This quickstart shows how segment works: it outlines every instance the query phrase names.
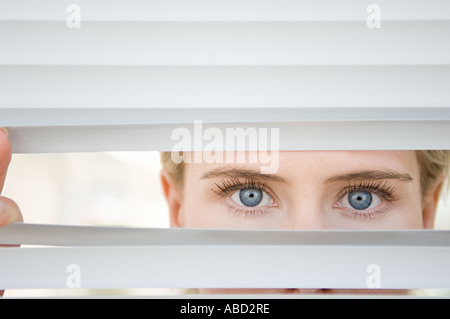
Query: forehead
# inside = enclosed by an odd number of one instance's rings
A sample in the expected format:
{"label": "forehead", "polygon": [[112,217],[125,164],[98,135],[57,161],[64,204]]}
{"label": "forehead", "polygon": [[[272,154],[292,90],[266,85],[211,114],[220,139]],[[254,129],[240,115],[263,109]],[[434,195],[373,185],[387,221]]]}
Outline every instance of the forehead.
{"label": "forehead", "polygon": [[[357,170],[370,169],[378,169],[383,170],[387,169],[407,173],[414,177],[418,177],[419,169],[417,159],[414,151],[380,151],[280,151],[277,157],[273,157],[270,159],[278,161],[278,171],[274,174],[290,179],[300,175],[304,177],[314,178],[318,179],[328,177],[336,174],[347,173]],[[238,167],[253,170],[259,170],[260,167],[268,164],[257,159],[257,162],[245,163],[214,163],[186,164],[186,175],[200,175],[206,171],[218,168],[229,167]]]}
{"label": "forehead", "polygon": [[373,167],[373,168],[382,167],[394,169],[406,169],[413,172],[418,166],[414,151],[296,151],[294,152],[280,152],[280,167],[289,167],[296,166],[299,168],[306,166],[311,168],[316,167],[322,167],[322,169],[331,169],[336,170],[352,168]]}

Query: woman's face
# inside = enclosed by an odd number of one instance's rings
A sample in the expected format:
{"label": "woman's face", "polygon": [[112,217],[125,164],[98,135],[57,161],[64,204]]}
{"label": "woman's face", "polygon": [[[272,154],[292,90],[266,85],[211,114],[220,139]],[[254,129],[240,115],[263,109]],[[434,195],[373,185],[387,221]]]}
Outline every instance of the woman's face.
{"label": "woman's face", "polygon": [[289,152],[279,153],[278,171],[273,174],[261,174],[259,163],[247,164],[185,164],[184,188],[176,190],[172,184],[172,193],[166,192],[170,207],[172,227],[243,229],[413,229],[433,227],[434,215],[424,208],[421,194],[419,168],[414,151],[303,151]]}

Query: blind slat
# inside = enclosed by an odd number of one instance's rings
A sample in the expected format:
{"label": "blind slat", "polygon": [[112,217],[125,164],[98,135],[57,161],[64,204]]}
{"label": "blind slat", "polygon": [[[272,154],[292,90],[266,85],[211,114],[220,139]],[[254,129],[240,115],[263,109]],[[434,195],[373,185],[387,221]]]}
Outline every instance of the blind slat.
{"label": "blind slat", "polygon": [[9,248],[0,250],[1,271],[0,288],[11,289],[58,288],[70,288],[71,272],[71,265],[80,266],[80,288],[101,289],[136,288],[190,288],[194,287],[211,288],[316,288],[357,289],[372,288],[366,284],[371,275],[369,266],[374,264],[380,266],[381,289],[437,289],[449,287],[450,247],[429,247],[325,246],[320,247],[271,245],[263,246],[184,246],[173,245],[171,246],[139,246],[47,248]]}
{"label": "blind slat", "polygon": [[[320,21],[333,20],[354,20],[365,21],[369,13],[365,12],[369,5],[375,3],[371,0],[317,0],[313,1],[305,0],[191,0],[98,0],[94,1],[84,0],[77,0],[76,4],[80,6],[84,20],[89,21],[205,21],[213,20],[226,21],[244,20],[249,21],[278,21],[282,20],[295,21],[301,20],[305,21],[312,20]],[[450,18],[450,3],[446,0],[379,0],[375,2],[381,7],[384,20],[437,20]],[[38,2],[31,0],[2,0],[0,4],[0,20],[26,20],[65,21],[67,17],[66,9],[69,3],[56,0],[42,0]]]}
{"label": "blind slat", "polygon": [[326,230],[260,230],[229,229],[147,228],[103,226],[85,226],[17,223],[0,228],[0,245],[32,245],[69,247],[80,246],[145,246],[180,245],[203,246],[207,241],[209,245],[219,246],[224,245],[247,245],[264,246],[269,244],[278,245],[336,246],[349,246],[362,245],[384,247],[398,246],[407,247],[450,247],[450,231],[444,230]]}
{"label": "blind slat", "polygon": [[450,66],[274,66],[270,67],[250,66],[221,67],[213,66],[196,67],[190,66],[135,67],[99,66],[68,67],[58,66],[50,67],[40,66],[0,66],[0,107],[153,107],[204,108],[257,107],[430,107],[450,107],[450,91],[447,86],[450,81]]}
{"label": "blind slat", "polygon": [[[296,150],[381,150],[450,149],[450,120],[423,121],[328,121],[249,123],[218,123],[202,124],[202,132],[195,133],[195,124],[158,124],[136,125],[90,125],[86,126],[8,127],[13,153],[93,152],[106,151],[177,151],[177,144],[182,141],[184,151],[201,150],[194,147],[199,144],[202,150],[211,145],[203,135],[208,128],[214,128],[216,143],[213,149],[218,151],[223,150],[247,150],[256,148],[265,149],[261,141],[246,142],[244,146],[234,143],[230,145],[226,145],[227,129],[231,129],[234,135],[238,128],[243,129],[240,138],[251,138],[253,131],[258,137],[262,129],[267,135],[267,143],[273,142],[278,144],[271,144],[273,150],[287,151]],[[181,127],[190,131],[189,137],[172,138],[172,134]],[[193,143],[200,140],[200,144]]]}
{"label": "blind slat", "polygon": [[[0,230],[0,243],[12,235],[32,243],[33,231],[39,232],[46,229],[46,234],[38,236],[40,240],[47,238],[55,242],[65,238],[67,247],[49,248],[12,248],[0,250],[0,288],[72,288],[74,282],[79,284],[78,288],[146,288],[150,287],[181,288],[374,288],[394,289],[449,288],[450,279],[447,275],[450,264],[449,232],[445,231],[372,231],[292,231],[288,232],[272,231],[171,230],[121,229],[90,227],[15,224]],[[70,246],[70,238],[80,243],[79,236],[93,240],[94,246],[82,247]],[[123,241],[119,246],[108,245],[108,237],[113,245],[119,238],[110,239],[111,231],[116,231]],[[149,232],[154,244],[143,239],[139,241],[143,232]],[[15,227],[17,231],[8,234],[9,228]],[[49,236],[55,231],[55,239]]]}
{"label": "blind slat", "polygon": [[366,27],[365,22],[188,22],[87,22],[78,30],[68,29],[64,23],[54,22],[0,22],[0,40],[2,47],[0,54],[0,65],[134,65],[138,66],[161,65],[191,65],[195,66],[208,65],[288,65],[429,65],[450,64],[450,41],[446,41],[450,33],[450,20],[446,21],[406,22],[386,22],[381,29],[373,30]]}
{"label": "blind slat", "polygon": [[329,108],[317,107],[287,108],[275,107],[277,108],[237,108],[238,117],[228,108],[179,108],[175,109],[169,108],[0,108],[0,125],[11,127],[48,127],[111,125],[109,126],[163,124],[173,124],[178,125],[193,124],[197,119],[209,124],[265,123],[263,124],[293,122],[301,123],[308,122],[364,122],[388,122],[392,121],[399,122],[441,122],[450,120],[450,107],[363,107],[333,107]]}

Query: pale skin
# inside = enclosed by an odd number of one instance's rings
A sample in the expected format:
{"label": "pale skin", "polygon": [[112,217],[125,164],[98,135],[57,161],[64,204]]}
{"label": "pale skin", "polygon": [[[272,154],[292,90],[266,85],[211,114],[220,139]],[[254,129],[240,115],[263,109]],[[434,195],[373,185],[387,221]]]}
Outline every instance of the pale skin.
{"label": "pale skin", "polygon": [[[437,205],[443,181],[442,176],[430,186],[425,196],[421,197],[419,168],[414,151],[300,151],[298,152],[280,152],[278,172],[269,175],[261,174],[259,163],[247,164],[222,164],[190,163],[186,164],[183,185],[173,179],[164,168],[161,173],[162,184],[169,207],[171,227],[243,229],[379,229],[433,229]],[[329,290],[293,289],[235,289],[199,289],[201,293],[321,293],[336,292]],[[358,191],[371,194],[371,205],[364,209],[354,209],[349,203],[349,192],[356,196]],[[240,197],[243,190],[262,188],[256,194],[263,194],[261,202],[255,206],[248,206],[248,199]],[[403,293],[406,291],[365,291],[351,291],[352,293]],[[349,292],[340,289],[340,293]]]}
{"label": "pale skin", "polygon": [[[275,174],[260,174],[259,164],[186,164],[183,185],[175,181],[164,168],[161,172],[161,181],[169,209],[171,227],[205,228],[264,229],[412,229],[433,228],[438,200],[440,195],[443,177],[439,178],[431,185],[423,198],[420,193],[419,170],[413,151],[337,151],[333,152],[280,152],[279,169]],[[371,205],[367,210],[356,210],[348,207],[349,202],[342,190],[352,185],[352,191],[363,184],[367,195],[369,188],[379,187],[377,192],[373,191]],[[22,222],[23,218],[18,205],[11,199],[0,196],[0,227],[16,222]],[[11,146],[5,131],[0,128],[0,195],[3,188],[8,167],[11,160]],[[246,184],[246,188],[258,189],[264,184],[263,200],[257,205],[250,208],[241,204],[239,194],[244,187],[236,183]],[[304,293],[319,292],[303,289],[268,290],[255,291],[269,293]],[[256,292],[253,290],[216,290],[200,289],[200,293],[239,293]]]}

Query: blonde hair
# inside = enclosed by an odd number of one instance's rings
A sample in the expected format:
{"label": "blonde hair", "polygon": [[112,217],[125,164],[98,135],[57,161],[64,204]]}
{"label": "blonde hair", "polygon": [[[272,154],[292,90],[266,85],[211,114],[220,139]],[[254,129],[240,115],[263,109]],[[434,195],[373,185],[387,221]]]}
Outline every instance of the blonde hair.
{"label": "blonde hair", "polygon": [[[450,150],[417,150],[416,153],[416,157],[419,165],[420,175],[420,184],[422,197],[425,196],[426,192],[430,185],[432,183],[438,179],[442,174],[447,182],[446,189],[448,191],[450,184],[448,183],[450,171],[449,169],[450,165]],[[183,162],[179,163],[175,163],[172,159],[172,152],[161,152],[161,162],[163,166],[181,186],[183,185],[185,164]]]}
{"label": "blonde hair", "polygon": [[172,160],[172,152],[162,152],[160,153],[161,157],[161,161],[163,168],[165,168],[176,181],[182,183],[184,179],[184,162],[176,163]]}
{"label": "blonde hair", "polygon": [[450,159],[450,150],[427,150],[425,151],[416,151],[416,157],[419,165],[420,175],[420,181],[422,197],[423,195],[424,197],[430,185],[430,184],[437,180],[442,174],[444,178],[444,183],[447,184],[445,188],[447,193],[449,189]]}

